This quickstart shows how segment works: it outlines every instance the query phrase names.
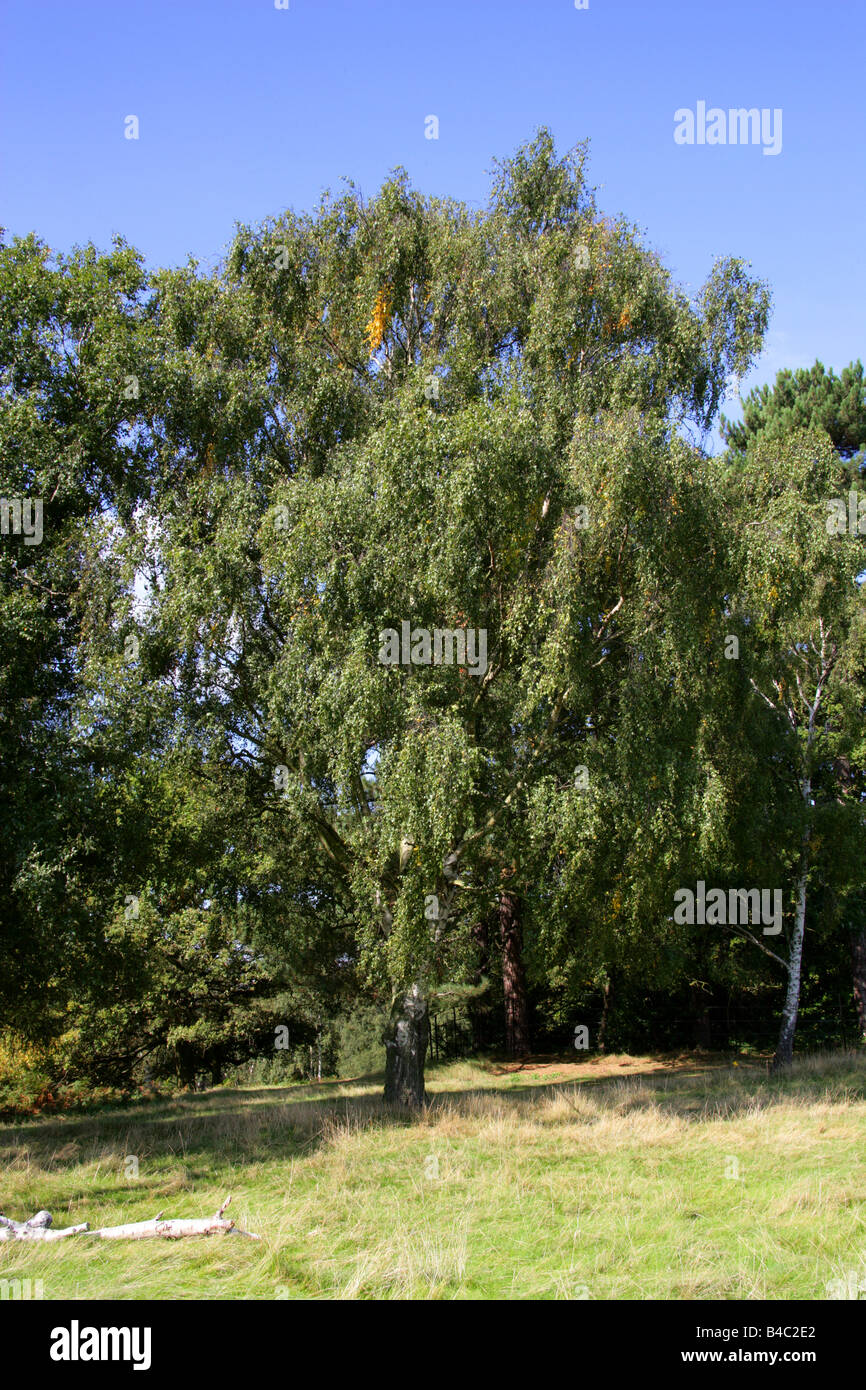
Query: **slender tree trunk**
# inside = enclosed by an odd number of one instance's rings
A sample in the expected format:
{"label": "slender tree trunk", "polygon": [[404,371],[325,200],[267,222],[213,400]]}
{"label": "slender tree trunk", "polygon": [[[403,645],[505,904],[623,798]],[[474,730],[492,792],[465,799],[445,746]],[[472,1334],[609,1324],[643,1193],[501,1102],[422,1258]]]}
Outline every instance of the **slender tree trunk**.
{"label": "slender tree trunk", "polygon": [[857,1011],[859,1038],[861,1042],[866,1043],[866,928],[862,928],[859,932],[852,933],[850,940],[854,998]]}
{"label": "slender tree trunk", "polygon": [[612,978],[607,976],[603,990],[603,1003],[597,1043],[599,1052],[605,1052],[607,1031],[609,1023],[613,993],[612,986]]}
{"label": "slender tree trunk", "polygon": [[408,990],[397,995],[394,1000],[385,1034],[386,1062],[384,1100],[389,1103],[417,1109],[425,1106],[424,1066],[428,1034],[428,1008],[426,999],[417,983]]}
{"label": "slender tree trunk", "polygon": [[530,1050],[530,1039],[525,972],[522,954],[522,936],[519,899],[507,892],[501,892],[499,900],[499,917],[502,963],[505,1016],[505,1041],[507,1053],[512,1056],[526,1056]]}
{"label": "slender tree trunk", "polygon": [[797,885],[796,913],[788,963],[788,982],[777,1048],[773,1061],[773,1071],[790,1065],[793,1059],[793,1047],[799,1008],[806,907],[807,883],[809,864],[808,847],[810,828],[807,824],[804,832],[801,860],[801,870]]}

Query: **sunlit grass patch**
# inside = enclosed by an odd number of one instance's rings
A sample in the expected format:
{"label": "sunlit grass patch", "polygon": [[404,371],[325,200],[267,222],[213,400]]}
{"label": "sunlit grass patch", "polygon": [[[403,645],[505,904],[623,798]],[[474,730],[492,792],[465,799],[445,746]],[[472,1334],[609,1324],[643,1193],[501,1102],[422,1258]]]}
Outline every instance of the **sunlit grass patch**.
{"label": "sunlit grass patch", "polygon": [[416,1117],[395,1113],[381,1101],[380,1078],[333,1085],[220,1090],[169,1103],[1,1126],[2,1211],[19,1219],[47,1207],[59,1223],[119,1224],[156,1215],[206,1216],[231,1192],[237,1224],[264,1237],[259,1244],[220,1237],[186,1241],[104,1244],[82,1236],[49,1246],[0,1244],[0,1277],[43,1279],[46,1298],[385,1298],[408,1299],[825,1298],[832,1279],[847,1278],[866,1261],[866,1057],[843,1054],[804,1059],[784,1076],[768,1076],[764,1068],[633,1066],[632,1074],[561,1080],[556,1065],[525,1066],[519,1073],[472,1061],[434,1069],[428,1109]]}

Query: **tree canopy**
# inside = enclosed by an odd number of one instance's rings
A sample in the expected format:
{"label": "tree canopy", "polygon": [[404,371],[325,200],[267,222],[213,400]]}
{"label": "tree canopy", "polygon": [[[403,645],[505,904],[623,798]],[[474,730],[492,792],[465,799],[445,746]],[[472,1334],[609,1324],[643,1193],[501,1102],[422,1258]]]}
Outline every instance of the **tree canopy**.
{"label": "tree canopy", "polygon": [[[12,792],[4,841],[4,988],[19,999],[18,1027],[67,1031],[71,1057],[158,1058],[184,1075],[264,1049],[282,998],[309,1022],[362,997],[388,1007],[386,1097],[420,1104],[429,1008],[485,993],[490,913],[505,912],[533,988],[551,1002],[620,977],[646,988],[677,989],[701,972],[731,983],[781,966],[799,1000],[807,882],[816,883],[828,940],[851,895],[862,832],[862,604],[860,540],[828,532],[825,501],[846,483],[839,457],[860,429],[863,373],[816,379],[804,397],[761,396],[719,460],[703,449],[731,372],[742,375],[758,353],[769,317],[769,290],[736,258],[717,262],[698,296],[687,297],[629,223],[602,215],[586,179],[586,148],[558,157],[546,131],[497,168],[486,210],[419,194],[398,169],[369,203],[353,185],[315,210],[239,229],[221,268],[145,271],[123,242],[102,258],[89,248],[55,264],[35,237],[1,248],[4,489],[44,498],[44,545],[2,538],[6,779]],[[673,915],[675,889],[713,875],[719,885],[784,889],[785,947],[752,932],[686,931]]]}

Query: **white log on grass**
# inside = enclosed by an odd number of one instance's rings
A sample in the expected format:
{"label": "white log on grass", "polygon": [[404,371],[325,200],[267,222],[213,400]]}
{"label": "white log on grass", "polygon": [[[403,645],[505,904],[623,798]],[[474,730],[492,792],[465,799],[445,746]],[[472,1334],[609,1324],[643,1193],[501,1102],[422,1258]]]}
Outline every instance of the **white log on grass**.
{"label": "white log on grass", "polygon": [[[91,1235],[104,1239],[137,1239],[154,1238],[177,1239],[189,1236],[213,1234],[217,1233],[249,1235],[236,1229],[232,1219],[224,1219],[223,1214],[230,1201],[230,1195],[212,1218],[188,1219],[184,1218],[163,1220],[162,1211],[152,1220],[94,1230]],[[259,1239],[258,1235],[249,1238]]]}
{"label": "white log on grass", "polygon": [[40,1212],[23,1224],[0,1215],[0,1240],[19,1239],[54,1240],[81,1233],[102,1239],[141,1239],[152,1238],[177,1239],[192,1236],[220,1233],[243,1236],[257,1240],[262,1237],[239,1230],[231,1219],[224,1219],[223,1214],[231,1199],[229,1195],[213,1217],[200,1219],[181,1218],[164,1220],[162,1211],[152,1220],[90,1230],[88,1222],[60,1230],[51,1230],[52,1215],[46,1211]]}
{"label": "white log on grass", "polygon": [[26,1222],[17,1222],[0,1215],[0,1240],[30,1240],[53,1241],[84,1232],[89,1231],[89,1224],[85,1223],[61,1229],[51,1229],[52,1217],[50,1212],[41,1211]]}

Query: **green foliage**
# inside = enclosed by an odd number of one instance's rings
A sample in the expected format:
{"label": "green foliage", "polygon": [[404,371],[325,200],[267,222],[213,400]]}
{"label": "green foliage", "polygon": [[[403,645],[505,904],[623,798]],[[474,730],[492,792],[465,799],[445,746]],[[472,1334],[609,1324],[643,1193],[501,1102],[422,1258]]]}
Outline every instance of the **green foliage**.
{"label": "green foliage", "polygon": [[[566,787],[589,718],[612,731],[628,703],[620,689],[653,622],[662,661],[690,632],[661,615],[706,602],[686,560],[695,529],[704,526],[697,454],[674,441],[673,423],[711,418],[728,372],[755,352],[766,319],[767,293],[734,263],[716,266],[699,301],[690,305],[630,228],[599,217],[578,151],[559,160],[545,132],[497,172],[489,209],[482,215],[413,193],[401,171],[365,206],[353,188],[311,217],[288,216],[255,232],[241,228],[222,280],[204,285],[188,273],[157,277],[153,313],[161,334],[165,400],[156,428],[163,460],[142,567],[160,567],[165,582],[152,595],[146,623],[157,647],[177,653],[180,719],[195,721],[207,753],[244,792],[235,802],[284,873],[297,863],[347,925],[347,955],[370,984],[416,982],[430,992],[472,976],[471,923],[496,898],[504,869],[528,892],[537,866],[525,861],[529,808],[542,787]],[[464,625],[487,632],[489,666],[479,679],[458,666],[407,670],[377,662],[381,630],[404,620],[428,629]],[[432,932],[423,907],[431,893],[451,905],[447,924]],[[178,410],[174,386],[182,374],[201,399]],[[574,535],[573,510],[591,502],[594,514],[587,534]],[[289,775],[287,794],[274,796],[266,786],[280,767]],[[294,916],[281,935],[289,959],[298,945]],[[208,337],[196,331],[204,302],[215,306]],[[244,416],[230,356],[244,362]],[[451,855],[460,877],[455,894],[443,869]],[[670,600],[670,555],[682,554]]]}
{"label": "green foliage", "polygon": [[339,1044],[337,1075],[347,1078],[363,1076],[382,1071],[382,1038],[388,1019],[388,1010],[369,1002],[361,1001],[338,1020]]}
{"label": "green foliage", "polygon": [[[131,247],[54,257],[32,236],[0,248],[0,493],[45,499],[45,540],[31,548],[4,536],[0,553],[2,776],[3,1005],[23,1036],[62,1039],[67,1073],[89,1079],[214,1075],[263,1056],[268,1078],[319,1067],[367,1064],[359,1034],[407,986],[472,1011],[488,980],[477,931],[505,890],[521,903],[529,976],[540,1016],[561,1019],[614,975],[639,997],[703,981],[748,992],[771,988],[771,968],[745,941],[700,941],[671,920],[672,890],[696,877],[790,883],[805,818],[815,838],[811,871],[828,940],[850,902],[861,843],[863,619],[860,539],[831,537],[822,521],[845,476],[825,435],[790,433],[793,423],[826,430],[842,455],[861,444],[862,368],[790,379],[752,401],[732,456],[714,462],[689,440],[714,421],[729,372],[744,373],[760,349],[770,294],[739,260],[719,261],[690,300],[628,222],[604,217],[586,180],[586,148],[559,157],[543,131],[496,170],[486,210],[420,195],[398,169],[369,203],[352,186],[314,211],[239,228],[225,265],[205,275],[196,263],[146,276]],[[378,658],[384,629],[484,631],[487,664],[387,665]],[[803,699],[789,718],[790,690],[814,677],[814,652],[830,628],[838,651],[805,752]],[[294,1033],[286,1059],[271,1047],[281,1010]],[[789,794],[809,765],[815,814]],[[725,659],[731,633],[740,641],[740,660]]]}
{"label": "green foliage", "polygon": [[800,430],[822,431],[829,436],[841,458],[852,461],[851,476],[857,478],[857,465],[862,468],[866,459],[866,391],[862,364],[859,360],[846,366],[838,377],[819,362],[809,369],[780,370],[773,385],[754,389],[743,400],[743,422],[732,422],[722,416],[720,422],[722,437],[731,449],[742,452],[759,437],[778,442]]}

